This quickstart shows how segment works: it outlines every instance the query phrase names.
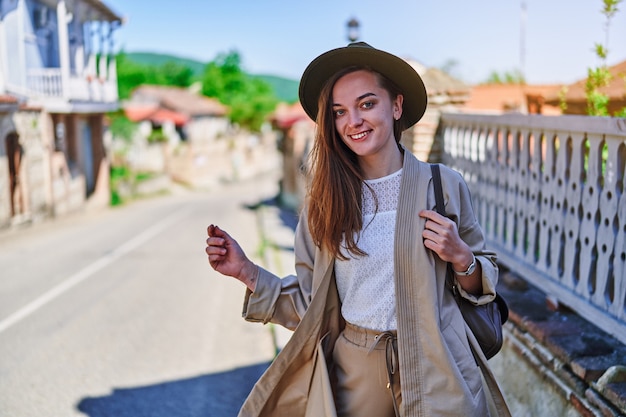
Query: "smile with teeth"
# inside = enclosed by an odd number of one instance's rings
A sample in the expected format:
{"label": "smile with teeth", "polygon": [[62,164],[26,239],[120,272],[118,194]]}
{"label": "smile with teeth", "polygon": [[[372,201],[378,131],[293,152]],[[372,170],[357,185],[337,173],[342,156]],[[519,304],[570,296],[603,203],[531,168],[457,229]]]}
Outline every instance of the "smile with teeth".
{"label": "smile with teeth", "polygon": [[366,131],[353,135],[349,135],[351,139],[356,140],[358,140],[364,138],[369,132],[370,131]]}

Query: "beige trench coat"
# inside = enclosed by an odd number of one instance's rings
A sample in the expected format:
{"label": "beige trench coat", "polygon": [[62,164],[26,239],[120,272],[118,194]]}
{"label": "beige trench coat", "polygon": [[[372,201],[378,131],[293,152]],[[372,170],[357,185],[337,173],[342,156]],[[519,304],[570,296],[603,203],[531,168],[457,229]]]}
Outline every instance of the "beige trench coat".
{"label": "beige trench coat", "polygon": [[[395,279],[398,327],[398,348],[402,395],[402,417],[460,416],[509,416],[508,411],[481,351],[474,359],[470,345],[480,350],[464,321],[450,293],[444,286],[446,265],[422,244],[421,233],[424,228],[424,220],[418,216],[419,209],[435,207],[430,167],[405,150],[403,170],[395,233]],[[247,291],[243,315],[246,320],[265,323],[273,322],[295,330],[290,340],[256,384],[238,414],[243,417],[260,416],[336,416],[329,376],[333,346],[343,326],[333,271],[334,260],[312,242],[308,229],[305,209],[296,230],[295,244],[296,274],[282,279],[260,268],[255,293]],[[498,274],[494,253],[486,251],[482,231],[474,215],[467,186],[459,174],[443,166],[441,170],[446,212],[457,224],[461,238],[470,246],[482,268],[483,296],[475,297],[463,292],[463,296],[479,304],[493,301]],[[483,384],[480,368],[487,383]],[[498,404],[494,409],[492,396]]]}

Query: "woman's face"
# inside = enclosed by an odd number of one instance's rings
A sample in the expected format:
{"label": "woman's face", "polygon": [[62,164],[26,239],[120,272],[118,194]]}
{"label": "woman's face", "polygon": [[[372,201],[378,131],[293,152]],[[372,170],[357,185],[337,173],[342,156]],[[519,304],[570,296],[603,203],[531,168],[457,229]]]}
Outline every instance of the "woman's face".
{"label": "woman's face", "polygon": [[402,114],[403,95],[399,95],[392,100],[387,90],[379,86],[376,74],[365,70],[359,70],[347,74],[337,80],[333,88],[331,101],[336,129],[346,145],[359,157],[368,157],[375,156],[383,152],[397,150],[397,146],[394,136],[394,121],[399,119]]}

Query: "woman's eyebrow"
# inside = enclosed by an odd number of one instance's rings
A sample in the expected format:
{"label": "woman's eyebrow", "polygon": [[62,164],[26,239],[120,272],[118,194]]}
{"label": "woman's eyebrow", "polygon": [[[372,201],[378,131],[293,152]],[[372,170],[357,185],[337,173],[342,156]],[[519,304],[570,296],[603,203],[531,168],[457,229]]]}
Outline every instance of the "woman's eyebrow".
{"label": "woman's eyebrow", "polygon": [[[376,96],[376,94],[371,92],[368,92],[356,98],[355,102],[357,102],[365,98],[372,96]],[[333,102],[332,107],[340,106],[342,104],[334,103]]]}
{"label": "woman's eyebrow", "polygon": [[359,101],[367,97],[372,96],[373,96],[377,95],[371,92],[368,93],[366,93],[358,97],[356,101]]}

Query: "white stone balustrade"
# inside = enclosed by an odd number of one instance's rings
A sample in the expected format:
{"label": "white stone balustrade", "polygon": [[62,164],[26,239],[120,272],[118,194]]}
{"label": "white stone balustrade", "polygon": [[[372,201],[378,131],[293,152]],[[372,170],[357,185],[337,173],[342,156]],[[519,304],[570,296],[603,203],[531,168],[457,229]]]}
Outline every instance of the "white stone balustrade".
{"label": "white stone balustrade", "polygon": [[576,311],[585,318],[626,344],[626,119],[577,116],[502,115],[498,116],[443,114],[437,134],[444,145],[444,162],[463,174],[470,187],[476,211],[491,248],[496,250],[503,265],[523,276],[527,281]]}

